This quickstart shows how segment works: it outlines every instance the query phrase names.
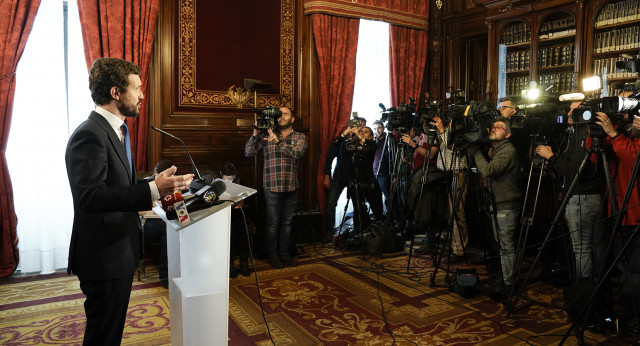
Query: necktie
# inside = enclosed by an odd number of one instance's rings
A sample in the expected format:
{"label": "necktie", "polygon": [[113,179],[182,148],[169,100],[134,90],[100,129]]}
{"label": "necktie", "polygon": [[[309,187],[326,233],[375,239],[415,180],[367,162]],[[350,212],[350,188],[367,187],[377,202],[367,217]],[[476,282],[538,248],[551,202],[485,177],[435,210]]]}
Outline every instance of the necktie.
{"label": "necktie", "polygon": [[130,171],[130,177],[134,176],[133,175],[133,171],[132,156],[131,152],[130,139],[128,129],[126,122],[120,127],[124,137],[124,144],[127,157],[129,163]]}

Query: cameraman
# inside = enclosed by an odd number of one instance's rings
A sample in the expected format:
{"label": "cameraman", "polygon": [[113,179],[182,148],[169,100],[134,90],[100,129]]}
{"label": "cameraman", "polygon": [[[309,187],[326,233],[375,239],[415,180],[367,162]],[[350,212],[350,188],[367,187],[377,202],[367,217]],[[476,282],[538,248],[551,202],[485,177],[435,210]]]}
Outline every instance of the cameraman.
{"label": "cameraman", "polygon": [[[596,153],[592,153],[586,164],[575,188],[566,205],[565,212],[565,218],[570,234],[575,259],[576,279],[583,278],[588,278],[592,276],[593,260],[593,237],[601,206],[602,198],[601,191],[605,181],[603,169],[596,166]],[[548,160],[551,165],[564,179],[562,186],[563,194],[566,194],[567,190],[578,172],[579,168],[591,145],[591,138],[588,124],[575,124],[574,130],[569,132],[563,152],[558,155],[554,154],[550,146],[542,145],[537,146],[535,150],[538,155]],[[572,114],[574,109],[580,106],[581,102],[573,102],[568,113],[568,125],[574,125]]]}
{"label": "cameraman", "polygon": [[[615,179],[618,204],[622,203],[628,184],[632,184],[632,193],[628,204],[629,208],[623,218],[621,231],[614,240],[614,254],[617,255],[640,221],[640,187],[638,181],[638,176],[631,176],[637,153],[640,151],[640,139],[637,135],[640,128],[640,120],[634,115],[631,131],[624,131],[620,128],[615,128],[607,114],[598,112],[596,124],[601,126],[607,136],[606,141],[611,144],[614,154],[610,160],[611,174]],[[618,298],[621,308],[621,323],[624,329],[635,334],[640,333],[640,237],[636,235],[633,241],[627,249],[618,265],[618,269],[622,272],[618,290]]]}
{"label": "cameraman", "polygon": [[[343,191],[350,183],[352,167],[352,160],[346,151],[343,147],[343,139],[349,134],[353,132],[358,133],[362,127],[366,125],[366,119],[362,118],[355,118],[350,122],[350,126],[334,139],[328,150],[323,171],[324,175],[323,184],[325,188],[329,190],[327,200],[326,214],[327,232],[327,237],[332,237],[334,233],[335,223],[335,215],[338,200]],[[337,160],[332,176],[331,170],[334,159]]]}
{"label": "cameraman", "polygon": [[245,145],[245,157],[254,157],[260,150],[264,150],[263,184],[267,210],[267,236],[266,243],[270,265],[278,270],[285,266],[296,266],[295,262],[288,253],[290,240],[291,224],[297,203],[297,191],[299,186],[297,174],[298,168],[298,161],[306,151],[307,145],[306,136],[293,130],[292,125],[296,118],[288,107],[281,107],[279,111],[283,114],[277,118],[277,124],[280,131],[277,135],[271,129],[267,130],[268,134],[266,138],[259,137],[260,131],[254,127],[252,135]]}
{"label": "cameraman", "polygon": [[505,97],[505,98],[500,99],[500,104],[498,108],[498,109],[500,113],[501,117],[511,120],[511,117],[517,113],[515,99],[509,97]]}
{"label": "cameraman", "polygon": [[479,151],[477,146],[473,146],[468,149],[468,154],[473,155],[477,167],[482,176],[489,179],[489,188],[493,195],[497,212],[496,217],[498,234],[494,234],[500,245],[501,263],[505,292],[510,292],[512,285],[516,283],[516,273],[514,273],[515,261],[515,233],[519,220],[522,204],[521,200],[522,194],[520,183],[519,163],[515,147],[510,143],[511,131],[508,119],[500,117],[493,123],[489,137],[491,144],[488,155],[489,160]]}
{"label": "cameraman", "polygon": [[[354,207],[354,225],[356,229],[362,230],[360,223],[358,212],[364,212],[364,210],[360,210],[360,205],[356,206],[358,199],[362,204],[366,200],[369,204],[376,220],[381,221],[383,217],[382,194],[379,186],[373,173],[373,163],[376,151],[376,144],[373,138],[373,131],[368,127],[361,127],[353,126],[345,130],[334,142],[335,146],[340,149],[339,162],[343,163],[350,162],[347,183],[349,184],[351,196]],[[356,196],[352,195],[355,191],[350,188],[357,188],[360,194]],[[329,207],[333,207],[332,210],[335,214],[335,204],[327,206],[328,211],[330,211]],[[368,212],[366,217],[368,222]],[[342,170],[341,173],[347,173]]]}
{"label": "cameraman", "polygon": [[[456,208],[456,213],[453,219],[453,228],[451,238],[451,253],[448,264],[458,264],[465,261],[465,249],[468,243],[468,234],[464,207],[466,198],[468,184],[464,184],[465,173],[467,167],[467,163],[461,152],[455,152],[448,148],[448,139],[450,130],[449,126],[445,127],[440,116],[434,116],[430,124],[436,128],[436,138],[438,142],[439,151],[440,155],[437,161],[437,168],[450,173],[453,177],[452,184],[452,191],[457,191],[459,198],[459,203]],[[457,197],[450,194],[448,195],[449,203],[449,213],[454,210],[453,202],[453,198]],[[458,191],[459,189],[463,189],[463,191]]]}

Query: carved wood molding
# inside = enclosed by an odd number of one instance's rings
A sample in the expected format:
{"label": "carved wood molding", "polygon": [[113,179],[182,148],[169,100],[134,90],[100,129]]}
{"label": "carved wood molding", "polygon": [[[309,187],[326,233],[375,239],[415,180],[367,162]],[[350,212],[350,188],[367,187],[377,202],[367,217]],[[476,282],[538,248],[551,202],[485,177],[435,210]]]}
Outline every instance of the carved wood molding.
{"label": "carved wood molding", "polygon": [[[196,81],[196,0],[180,0],[178,6],[178,41],[178,106],[204,106],[220,108],[226,108],[237,107],[225,90],[216,91],[198,89]],[[280,46],[281,50],[280,63],[280,94],[257,94],[257,107],[274,106],[285,106],[293,109],[294,91],[295,51],[295,0],[281,0],[281,11]]]}

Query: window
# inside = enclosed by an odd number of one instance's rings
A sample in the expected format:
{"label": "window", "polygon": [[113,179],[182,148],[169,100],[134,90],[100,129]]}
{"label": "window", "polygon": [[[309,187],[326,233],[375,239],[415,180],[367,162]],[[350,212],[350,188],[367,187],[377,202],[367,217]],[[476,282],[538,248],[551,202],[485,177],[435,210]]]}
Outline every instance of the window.
{"label": "window", "polygon": [[86,118],[93,107],[88,89],[88,75],[85,60],[76,1],[49,0],[42,1],[31,33],[16,72],[16,86],[11,127],[7,150],[7,159],[14,192],[14,200],[18,221],[17,229],[19,240],[20,263],[18,269],[23,272],[49,273],[66,266],[73,218],[73,207],[66,170],[64,157],[67,141],[71,132]]}
{"label": "window", "polygon": [[352,108],[352,112],[358,112],[358,116],[367,119],[367,125],[371,126],[374,120],[380,119],[380,115],[381,109],[378,104],[382,103],[386,107],[390,107],[389,56],[389,24],[384,22],[374,21],[361,19],[360,24],[356,62],[356,68],[355,87]]}
{"label": "window", "polygon": [[[360,23],[356,61],[356,69],[355,84],[352,108],[352,112],[357,112],[359,117],[366,118],[367,126],[372,127],[374,121],[380,119],[382,110],[378,104],[390,107],[389,54],[389,24],[384,22],[361,19]],[[338,199],[336,211],[336,226],[342,222],[344,208],[347,202],[346,188]],[[352,212],[353,208],[351,202],[347,211]]]}

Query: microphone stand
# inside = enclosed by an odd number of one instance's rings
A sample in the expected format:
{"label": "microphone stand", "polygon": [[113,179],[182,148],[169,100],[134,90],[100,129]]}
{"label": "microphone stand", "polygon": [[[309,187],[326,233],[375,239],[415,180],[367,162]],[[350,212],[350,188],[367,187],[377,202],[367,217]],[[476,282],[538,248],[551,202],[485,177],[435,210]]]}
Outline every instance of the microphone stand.
{"label": "microphone stand", "polygon": [[207,179],[203,179],[200,174],[184,142],[179,138],[167,132],[157,128],[155,126],[151,126],[152,129],[162,134],[170,137],[179,141],[182,145],[191,163],[194,175],[194,179],[190,185],[190,188],[194,190],[193,192],[200,190],[203,186],[210,185],[211,181],[207,181]]}

